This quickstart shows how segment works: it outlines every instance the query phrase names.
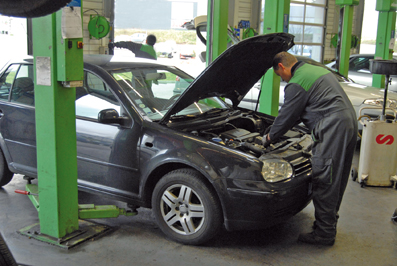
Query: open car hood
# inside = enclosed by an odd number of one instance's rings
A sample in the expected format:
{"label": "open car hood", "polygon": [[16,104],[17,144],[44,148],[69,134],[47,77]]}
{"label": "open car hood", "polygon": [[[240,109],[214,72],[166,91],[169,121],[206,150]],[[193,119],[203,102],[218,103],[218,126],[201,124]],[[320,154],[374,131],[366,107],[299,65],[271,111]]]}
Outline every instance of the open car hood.
{"label": "open car hood", "polygon": [[260,35],[246,39],[230,47],[211,63],[190,85],[182,94],[164,116],[160,122],[163,123],[169,120],[170,116],[177,113],[193,103],[206,98],[215,96],[228,98],[232,101],[233,106],[237,106],[254,84],[265,74],[268,69],[272,67],[272,62],[275,55],[280,52],[289,50],[294,44],[293,41],[294,36],[286,33],[271,33],[273,34]]}

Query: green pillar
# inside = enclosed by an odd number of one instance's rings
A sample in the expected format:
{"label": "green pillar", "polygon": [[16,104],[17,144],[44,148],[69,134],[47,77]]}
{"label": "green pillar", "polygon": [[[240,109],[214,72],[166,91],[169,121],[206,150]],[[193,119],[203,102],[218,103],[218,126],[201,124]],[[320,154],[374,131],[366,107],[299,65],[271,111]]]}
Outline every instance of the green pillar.
{"label": "green pillar", "polygon": [[206,59],[207,65],[209,64],[219,56],[223,52],[227,49],[227,36],[228,16],[229,0],[208,0],[207,31],[207,48]]}
{"label": "green pillar", "polygon": [[353,17],[354,5],[359,5],[359,0],[335,0],[336,5],[340,5],[343,10],[343,19],[342,17],[343,24],[341,29],[341,38],[340,42],[341,42],[340,48],[339,59],[339,72],[347,77],[349,68],[349,61],[351,45],[351,38],[353,21]]}
{"label": "green pillar", "polygon": [[[290,0],[286,0],[270,1],[269,0],[265,2],[264,25],[264,34],[279,32],[288,32],[290,3]],[[258,111],[275,116],[278,116],[279,100],[280,78],[274,73],[273,69],[269,69],[261,80],[261,86],[260,107]]]}
{"label": "green pillar", "polygon": [[349,61],[351,45],[352,24],[353,22],[353,13],[354,7],[351,5],[346,5],[342,7],[344,8],[343,16],[343,23],[342,27],[341,44],[340,56],[339,60],[340,64],[339,68],[339,72],[343,75],[347,77],[348,76],[349,66]]}
{"label": "green pillar", "polygon": [[62,11],[43,17],[33,19],[33,45],[35,73],[35,92],[36,126],[37,159],[40,205],[39,209],[40,233],[54,237],[60,238],[78,229],[77,159],[75,115],[75,88],[63,87],[62,82],[71,82],[83,80],[83,50],[77,48],[77,41],[82,41],[82,38],[74,39],[63,39],[61,35],[61,21]]}
{"label": "green pillar", "polygon": [[[394,46],[394,41],[390,45],[391,40],[395,38],[396,10],[397,1],[393,0],[377,0],[376,5],[376,10],[379,11],[378,23],[376,43],[375,58],[380,59],[391,59],[392,57]],[[372,86],[379,88],[385,88],[385,75],[373,74]]]}

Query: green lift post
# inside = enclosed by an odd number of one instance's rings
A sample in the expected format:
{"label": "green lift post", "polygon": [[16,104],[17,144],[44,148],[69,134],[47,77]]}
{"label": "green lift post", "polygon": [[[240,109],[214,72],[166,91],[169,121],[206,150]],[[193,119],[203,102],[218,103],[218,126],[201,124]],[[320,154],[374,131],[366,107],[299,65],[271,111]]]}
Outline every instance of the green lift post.
{"label": "green lift post", "polygon": [[[395,32],[396,16],[397,4],[397,0],[377,0],[376,5],[376,10],[379,11],[378,23],[376,43],[375,58],[378,59],[392,59],[393,52],[394,46]],[[373,74],[372,86],[379,88],[385,88],[385,76],[378,74]]]}
{"label": "green lift post", "polygon": [[[290,0],[279,0],[275,1],[265,1],[264,26],[263,33],[266,34],[278,32],[284,32],[288,33],[289,21],[290,4]],[[276,116],[278,115],[279,103],[279,98],[280,78],[274,73],[273,69],[269,69],[261,80],[261,87],[260,106],[259,110],[260,112]]]}
{"label": "green lift post", "polygon": [[340,6],[343,10],[343,20],[341,36],[341,45],[339,61],[339,72],[347,77],[349,69],[349,61],[351,45],[351,39],[353,20],[353,14],[354,6],[359,4],[359,0],[336,0],[335,3]]}
{"label": "green lift post", "polygon": [[208,0],[207,31],[207,35],[206,58],[207,66],[219,56],[223,52],[227,49],[227,34],[228,16],[229,0]]}
{"label": "green lift post", "polygon": [[26,184],[26,193],[38,211],[39,217],[39,224],[35,224],[22,229],[18,232],[23,235],[65,248],[69,248],[88,239],[110,230],[111,228],[79,219],[107,218],[122,215],[130,216],[136,214],[136,212],[127,211],[112,205],[96,206],[92,204],[78,205],[77,164],[75,109],[75,86],[83,86],[83,59],[82,38],[73,38],[67,39],[62,37],[62,10],[50,15],[33,19],[33,44],[35,76],[35,102],[38,185]]}

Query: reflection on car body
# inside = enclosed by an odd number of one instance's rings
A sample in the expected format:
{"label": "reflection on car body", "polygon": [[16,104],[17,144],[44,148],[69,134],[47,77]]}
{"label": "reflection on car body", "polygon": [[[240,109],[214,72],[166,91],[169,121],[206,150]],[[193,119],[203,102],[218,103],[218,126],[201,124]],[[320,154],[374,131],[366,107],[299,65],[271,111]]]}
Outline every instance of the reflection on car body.
{"label": "reflection on car body", "polygon": [[[276,143],[265,150],[261,143],[262,136],[273,122],[275,117],[236,107],[242,97],[271,65],[271,60],[276,52],[288,49],[292,44],[292,36],[284,33],[258,36],[235,45],[217,59],[196,79],[175,67],[162,65],[155,61],[123,57],[119,58],[106,55],[89,55],[84,57],[84,86],[76,89],[76,118],[78,181],[79,189],[126,202],[132,205],[152,208],[160,229],[171,239],[186,244],[201,244],[215,236],[223,224],[228,230],[253,229],[269,226],[286,220],[301,210],[311,201],[311,190],[310,137],[304,128],[298,126],[292,129]],[[33,78],[33,58],[26,59],[12,62],[0,76],[0,108],[3,113],[0,123],[0,162],[5,165],[0,173],[0,185],[4,187],[11,179],[14,172],[31,177],[37,178],[34,102],[20,102],[18,96],[21,89],[15,85],[18,78]],[[248,65],[232,64],[238,55],[242,56],[249,47],[254,52],[244,58]],[[190,83],[188,88],[175,95],[175,90]],[[227,74],[235,78],[222,78],[220,68]],[[234,106],[226,103],[219,97],[230,99]],[[237,74],[242,73],[244,80]]]}

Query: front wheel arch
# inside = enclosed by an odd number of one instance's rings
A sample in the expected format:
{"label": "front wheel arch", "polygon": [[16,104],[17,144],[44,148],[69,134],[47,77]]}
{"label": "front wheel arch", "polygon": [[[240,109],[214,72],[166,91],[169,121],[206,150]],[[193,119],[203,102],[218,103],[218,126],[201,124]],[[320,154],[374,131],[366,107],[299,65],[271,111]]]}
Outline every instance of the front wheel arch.
{"label": "front wheel arch", "polygon": [[199,245],[204,243],[216,235],[220,230],[223,223],[223,217],[221,205],[217,195],[211,187],[205,182],[205,178],[196,170],[189,168],[182,168],[170,172],[163,176],[156,185],[152,195],[152,210],[156,218],[159,227],[166,236],[177,242],[190,245]]}
{"label": "front wheel arch", "polygon": [[[164,164],[157,167],[151,172],[147,178],[145,183],[143,184],[142,199],[144,203],[143,207],[151,208],[152,204],[151,200],[153,191],[156,185],[162,177],[172,171],[185,168],[194,170],[200,173],[202,177],[202,179],[214,193],[218,195],[218,194],[218,192],[214,185],[210,182],[208,177],[203,173],[197,169],[189,165],[183,163],[175,162],[170,162]],[[217,196],[220,203],[223,209],[223,204],[219,197]]]}
{"label": "front wheel arch", "polygon": [[0,187],[2,187],[8,184],[12,179],[14,174],[9,170],[3,151],[0,148]]}

